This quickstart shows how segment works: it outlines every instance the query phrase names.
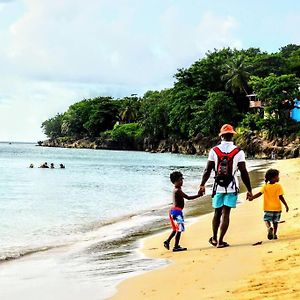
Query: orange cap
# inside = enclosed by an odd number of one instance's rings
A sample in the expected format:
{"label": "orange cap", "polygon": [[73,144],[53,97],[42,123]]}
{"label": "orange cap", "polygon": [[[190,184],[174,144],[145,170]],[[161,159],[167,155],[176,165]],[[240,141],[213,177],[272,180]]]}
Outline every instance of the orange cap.
{"label": "orange cap", "polygon": [[219,136],[221,136],[227,133],[236,134],[236,132],[234,130],[233,126],[229,124],[225,124],[221,127],[220,131]]}

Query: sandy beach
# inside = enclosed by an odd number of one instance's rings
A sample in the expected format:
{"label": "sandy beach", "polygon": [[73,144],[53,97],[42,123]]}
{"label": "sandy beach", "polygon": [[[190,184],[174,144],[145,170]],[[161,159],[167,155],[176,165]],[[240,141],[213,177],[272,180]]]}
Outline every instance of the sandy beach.
{"label": "sandy beach", "polygon": [[299,201],[300,191],[300,159],[276,161],[272,167],[280,169],[280,182],[283,186],[285,193],[285,198],[291,210],[287,213],[283,211],[278,231],[278,240],[268,240],[265,226],[263,222],[262,197],[251,202],[245,201],[245,194],[240,194],[239,199],[245,203],[232,210],[230,226],[226,236],[226,240],[231,246],[220,250],[209,245],[208,240],[211,235],[211,214],[198,218],[196,222],[187,226],[187,231],[183,234],[181,245],[187,247],[189,251],[178,253],[174,253],[163,248],[162,243],[169,233],[168,231],[149,238],[144,241],[142,250],[145,255],[152,258],[168,260],[170,264],[165,267],[130,278],[120,283],[116,294],[112,299],[213,299],[300,299],[300,205]]}

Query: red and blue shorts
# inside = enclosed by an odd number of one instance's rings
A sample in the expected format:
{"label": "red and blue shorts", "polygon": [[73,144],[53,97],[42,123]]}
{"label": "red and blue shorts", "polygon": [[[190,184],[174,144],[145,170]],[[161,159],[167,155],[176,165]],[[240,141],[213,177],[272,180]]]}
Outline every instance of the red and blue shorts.
{"label": "red and blue shorts", "polygon": [[181,232],[185,231],[184,220],[183,212],[181,208],[176,207],[172,207],[169,212],[169,216],[171,224],[173,231],[180,232]]}

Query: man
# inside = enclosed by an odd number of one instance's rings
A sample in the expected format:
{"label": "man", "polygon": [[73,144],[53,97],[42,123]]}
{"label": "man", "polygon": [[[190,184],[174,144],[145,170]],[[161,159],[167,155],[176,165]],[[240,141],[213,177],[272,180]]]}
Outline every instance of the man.
{"label": "man", "polygon": [[[219,248],[229,247],[229,244],[223,240],[229,226],[229,221],[231,208],[235,208],[237,203],[238,183],[236,172],[239,170],[241,174],[241,178],[247,189],[247,198],[252,197],[252,190],[249,175],[246,168],[245,158],[245,154],[243,150],[239,150],[233,143],[233,137],[236,133],[230,124],[226,124],[221,127],[219,135],[222,141],[219,145],[210,150],[207,165],[204,171],[198,194],[205,195],[205,184],[209,178],[212,170],[215,170],[216,176],[220,169],[220,161],[227,157],[231,163],[231,176],[230,178],[231,182],[226,186],[221,186],[215,183],[212,198],[212,205],[215,210],[212,224],[213,236],[209,239],[209,243]],[[218,237],[218,231],[220,231],[219,238]]]}

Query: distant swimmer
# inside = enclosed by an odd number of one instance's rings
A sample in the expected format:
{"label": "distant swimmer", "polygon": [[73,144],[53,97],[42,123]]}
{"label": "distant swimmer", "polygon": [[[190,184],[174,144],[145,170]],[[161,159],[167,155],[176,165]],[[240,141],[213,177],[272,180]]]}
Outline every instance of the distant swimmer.
{"label": "distant swimmer", "polygon": [[54,167],[54,163],[51,163],[50,166],[51,170],[52,169],[56,168]]}
{"label": "distant swimmer", "polygon": [[30,168],[34,168],[34,165],[31,163],[29,167]]}
{"label": "distant swimmer", "polygon": [[60,168],[64,169],[66,167],[62,164],[60,164]]}
{"label": "distant swimmer", "polygon": [[40,166],[39,168],[49,168],[48,164],[47,163],[46,161],[45,163]]}

